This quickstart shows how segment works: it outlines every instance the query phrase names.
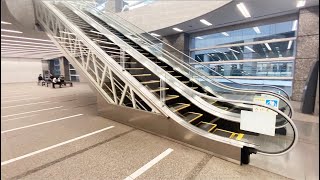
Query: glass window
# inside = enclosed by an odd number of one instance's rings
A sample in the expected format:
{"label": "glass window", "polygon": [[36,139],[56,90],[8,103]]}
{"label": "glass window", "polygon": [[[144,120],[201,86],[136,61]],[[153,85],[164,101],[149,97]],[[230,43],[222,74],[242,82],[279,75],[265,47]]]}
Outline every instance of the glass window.
{"label": "glass window", "polygon": [[[208,75],[217,78],[215,71],[225,76],[236,78],[237,76],[241,79],[246,79],[242,76],[250,76],[250,80],[252,84],[258,84],[262,82],[260,79],[269,79],[275,78],[277,82],[282,80],[287,82],[292,80],[293,63],[295,58],[296,31],[298,22],[297,20],[289,21],[252,27],[210,34],[191,38],[190,51],[190,56],[203,65],[209,66],[212,70],[200,66],[195,63],[190,61],[190,64],[206,73]],[[291,86],[291,82],[286,84]],[[257,80],[253,78],[257,76]],[[272,82],[271,79],[267,82]]]}

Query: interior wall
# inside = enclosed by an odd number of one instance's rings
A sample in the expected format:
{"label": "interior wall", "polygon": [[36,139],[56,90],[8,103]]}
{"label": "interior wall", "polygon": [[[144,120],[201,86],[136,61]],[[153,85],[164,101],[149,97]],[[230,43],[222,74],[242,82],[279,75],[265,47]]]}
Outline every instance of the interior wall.
{"label": "interior wall", "polygon": [[15,58],[9,58],[1,57],[1,83],[11,83],[32,82],[37,82],[37,78],[39,74],[42,74],[42,63],[41,59],[35,59]]}

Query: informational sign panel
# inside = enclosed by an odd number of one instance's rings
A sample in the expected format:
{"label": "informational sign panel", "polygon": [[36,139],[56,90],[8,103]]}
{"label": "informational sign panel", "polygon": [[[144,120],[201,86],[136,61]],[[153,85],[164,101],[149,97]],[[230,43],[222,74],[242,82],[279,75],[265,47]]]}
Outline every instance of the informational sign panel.
{"label": "informational sign panel", "polygon": [[275,130],[276,118],[276,114],[274,113],[266,112],[260,111],[262,112],[256,112],[241,110],[240,129],[243,130],[271,136],[275,136]]}
{"label": "informational sign panel", "polygon": [[[263,96],[258,96],[254,97],[253,101],[258,103],[262,104],[278,109],[279,107],[279,99],[272,96],[265,95]],[[259,106],[254,105],[253,108],[253,112],[269,112],[277,115],[278,113],[275,112],[267,108],[266,108]]]}

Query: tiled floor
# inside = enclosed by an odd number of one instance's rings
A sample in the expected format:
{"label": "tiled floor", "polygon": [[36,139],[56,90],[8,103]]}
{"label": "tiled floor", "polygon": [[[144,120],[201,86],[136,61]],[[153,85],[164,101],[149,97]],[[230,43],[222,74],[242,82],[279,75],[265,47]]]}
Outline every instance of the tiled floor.
{"label": "tiled floor", "polygon": [[[138,179],[199,179],[203,180],[218,179],[288,179],[279,174],[295,179],[301,179],[315,177],[319,174],[316,170],[318,165],[318,159],[315,155],[308,158],[304,152],[311,154],[317,152],[320,148],[315,148],[313,143],[319,139],[316,135],[319,131],[318,126],[315,127],[313,122],[296,121],[300,132],[300,141],[296,149],[284,157],[269,157],[257,155],[252,155],[251,165],[242,166],[220,159],[208,154],[177,143],[130,127],[98,116],[96,110],[96,98],[87,84],[79,83],[70,88],[59,88],[55,89],[38,86],[33,83],[23,84],[2,84],[1,117],[1,179],[114,179],[133,179],[134,175]],[[174,150],[164,156],[152,166],[149,164],[169,150]],[[292,166],[296,163],[300,165],[298,167]],[[312,163],[317,163],[314,167]]]}

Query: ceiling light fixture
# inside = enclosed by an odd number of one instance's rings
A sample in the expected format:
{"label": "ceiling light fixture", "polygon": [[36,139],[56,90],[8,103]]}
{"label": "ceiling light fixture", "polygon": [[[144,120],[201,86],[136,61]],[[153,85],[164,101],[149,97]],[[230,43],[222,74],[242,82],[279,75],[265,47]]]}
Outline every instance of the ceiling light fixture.
{"label": "ceiling light fixture", "polygon": [[237,4],[237,7],[245,18],[251,17],[250,13],[249,12],[244,4],[245,3],[240,2],[242,3]]}
{"label": "ceiling light fixture", "polygon": [[173,28],[173,30],[180,32],[184,31],[178,28]]}
{"label": "ceiling light fixture", "polygon": [[227,48],[232,51],[240,54],[240,52],[235,50],[231,48]]}
{"label": "ceiling light fixture", "polygon": [[305,6],[306,0],[298,0],[297,3],[296,7],[299,7],[297,8]]}
{"label": "ceiling light fixture", "polygon": [[220,33],[223,34],[225,36],[229,36],[229,34],[225,32]]}
{"label": "ceiling light fixture", "polygon": [[252,52],[255,52],[253,49],[247,46],[244,46],[244,47]]}
{"label": "ceiling light fixture", "polygon": [[288,47],[287,48],[288,50],[292,48],[291,47],[293,42],[291,39],[288,43]]}
{"label": "ceiling light fixture", "polygon": [[30,38],[17,36],[3,35],[0,36],[2,37],[6,37],[20,39],[33,40],[40,41],[49,42],[53,42],[51,40],[47,40],[34,38]]}
{"label": "ceiling light fixture", "polygon": [[272,50],[268,43],[264,43],[268,50],[271,51],[272,51]]}
{"label": "ceiling light fixture", "polygon": [[[1,42],[1,45],[7,45],[12,46],[10,45],[17,47],[32,47],[43,48],[43,46],[39,46],[29,45],[19,44],[5,43]],[[52,46],[46,48],[51,48],[56,49],[56,47]]]}
{"label": "ceiling light fixture", "polygon": [[293,20],[292,31],[296,31],[297,30],[298,20],[295,20],[294,22]]}
{"label": "ceiling light fixture", "polygon": [[213,24],[204,19],[202,19],[199,21],[208,26],[211,26]]}
{"label": "ceiling light fixture", "polygon": [[258,34],[262,33],[261,32],[259,28],[257,27],[253,27],[254,31]]}
{"label": "ceiling light fixture", "polygon": [[196,39],[205,39],[202,37],[196,37]]}
{"label": "ceiling light fixture", "polygon": [[154,33],[149,34],[156,37],[160,37],[161,35]]}
{"label": "ceiling light fixture", "polygon": [[1,21],[1,24],[12,24],[9,22]]}
{"label": "ceiling light fixture", "polygon": [[11,42],[24,43],[28,44],[43,45],[50,46],[54,46],[55,48],[55,45],[53,44],[49,44],[41,43],[33,42],[21,41],[9,40],[5,39],[1,39],[1,43],[2,41]]}
{"label": "ceiling light fixture", "polygon": [[23,33],[20,31],[11,30],[5,29],[1,29],[1,31],[5,32],[18,33]]}
{"label": "ceiling light fixture", "polygon": [[32,49],[39,50],[54,50],[52,51],[57,50],[59,49],[55,48],[40,48],[26,47],[20,47],[6,46],[1,46],[1,48],[9,49],[13,49],[28,50],[34,50]]}

